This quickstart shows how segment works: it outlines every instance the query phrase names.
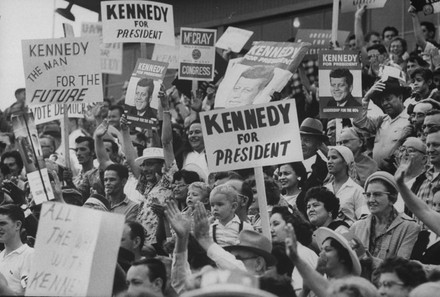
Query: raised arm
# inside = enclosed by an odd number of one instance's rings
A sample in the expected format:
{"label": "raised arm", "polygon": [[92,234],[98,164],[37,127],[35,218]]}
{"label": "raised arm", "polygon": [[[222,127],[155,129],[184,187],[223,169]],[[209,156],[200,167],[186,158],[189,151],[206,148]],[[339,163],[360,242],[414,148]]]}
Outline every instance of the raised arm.
{"label": "raised arm", "polygon": [[362,28],[362,18],[366,10],[367,5],[359,5],[357,10],[355,14],[354,27],[354,32],[356,39],[356,46],[360,49],[363,47],[364,43],[364,36]]}
{"label": "raised arm", "polygon": [[286,243],[286,253],[292,261],[295,266],[298,270],[302,277],[305,285],[313,291],[316,295],[320,297],[324,297],[328,296],[326,291],[330,285],[330,283],[324,276],[319,273],[299,256],[297,248],[297,241],[293,227],[290,223],[285,227],[287,232]]}
{"label": "raised arm", "polygon": [[173,163],[175,158],[173,148],[173,138],[172,134],[171,115],[169,101],[169,99],[165,92],[163,85],[159,93],[159,97],[161,105],[163,111],[162,132],[162,143],[164,152],[165,164],[166,168],[170,168]]}
{"label": "raised arm", "polygon": [[125,155],[127,162],[131,169],[134,176],[135,176],[138,180],[141,174],[141,168],[135,162],[135,160],[138,156],[137,151],[133,146],[129,131],[128,122],[124,114],[120,119],[120,123],[122,135],[122,148],[125,154]]}
{"label": "raised arm", "polygon": [[103,140],[103,136],[107,133],[108,127],[109,126],[108,122],[105,118],[101,124],[97,127],[94,133],[95,151],[99,165],[99,169],[104,170],[109,165],[113,163],[110,159],[110,158],[105,148]]}
{"label": "raised arm", "polygon": [[440,213],[438,213],[432,209],[422,200],[415,195],[407,186],[404,181],[405,172],[407,171],[413,161],[412,155],[408,155],[408,156],[402,159],[400,165],[397,170],[394,176],[400,193],[406,205],[414,214],[418,218],[433,232],[440,236]]}
{"label": "raised arm", "polygon": [[427,44],[426,40],[423,35],[422,28],[421,30],[420,22],[419,18],[418,13],[415,8],[416,7],[410,6],[408,10],[409,14],[411,15],[412,19],[414,34],[416,39],[416,43],[420,46],[421,46],[422,50],[424,50]]}

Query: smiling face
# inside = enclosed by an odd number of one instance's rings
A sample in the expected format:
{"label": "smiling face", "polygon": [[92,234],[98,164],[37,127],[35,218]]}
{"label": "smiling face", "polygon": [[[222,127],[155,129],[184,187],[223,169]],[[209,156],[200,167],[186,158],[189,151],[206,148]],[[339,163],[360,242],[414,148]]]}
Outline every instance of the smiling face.
{"label": "smiling face", "polygon": [[432,164],[436,166],[440,166],[440,131],[432,133],[428,134],[426,139],[427,151],[429,159],[431,163]]}
{"label": "smiling face", "polygon": [[381,215],[388,214],[393,207],[393,203],[390,200],[390,195],[387,188],[380,182],[376,181],[372,181],[367,185],[366,193],[370,193],[372,195],[369,197],[365,197],[367,204],[369,210],[371,214],[376,215]]}
{"label": "smiling face", "polygon": [[188,139],[192,149],[198,152],[200,152],[204,150],[204,141],[202,132],[202,128],[200,123],[195,123],[190,126],[188,133]]}
{"label": "smiling face", "polygon": [[156,174],[159,174],[161,171],[163,163],[164,162],[160,160],[148,159],[150,160],[145,160],[141,165],[142,172],[148,182],[155,182],[156,180]]}
{"label": "smiling face", "polygon": [[264,79],[255,79],[240,77],[232,90],[232,94],[225,104],[225,108],[241,106],[252,104],[254,100],[257,96],[260,90],[259,86],[263,83]]}
{"label": "smiling face", "polygon": [[281,166],[280,165],[279,174],[279,179],[278,179],[282,187],[282,189],[288,190],[292,189],[296,189],[298,186],[298,181],[299,183],[298,177],[296,173],[290,164],[285,164]]}
{"label": "smiling face", "polygon": [[136,86],[135,97],[135,106],[138,111],[142,111],[146,109],[146,108],[149,103],[149,87],[145,86],[145,87],[140,86]]}
{"label": "smiling face", "polygon": [[118,195],[122,193],[123,193],[123,189],[125,185],[126,180],[125,179],[121,179],[116,171],[112,170],[106,170],[104,173],[104,190],[106,195]]}
{"label": "smiling face", "polygon": [[325,240],[322,244],[321,251],[319,256],[321,260],[325,263],[325,272],[328,273],[336,269],[341,266],[340,259],[337,251],[336,248],[332,247],[331,244],[331,239],[330,238]]}
{"label": "smiling face", "polygon": [[173,189],[174,199],[181,201],[186,200],[187,195],[188,191],[188,186],[185,182],[183,178],[182,179],[174,181],[173,185]]}
{"label": "smiling face", "polygon": [[392,119],[396,117],[404,110],[404,106],[402,100],[402,95],[397,96],[394,94],[386,94],[388,95],[382,97],[382,107],[385,113],[389,115]]}
{"label": "smiling face", "polygon": [[334,98],[336,102],[340,102],[341,103],[347,100],[347,96],[351,93],[353,87],[348,84],[347,81],[345,77],[338,78],[330,77],[330,90],[333,98]]}

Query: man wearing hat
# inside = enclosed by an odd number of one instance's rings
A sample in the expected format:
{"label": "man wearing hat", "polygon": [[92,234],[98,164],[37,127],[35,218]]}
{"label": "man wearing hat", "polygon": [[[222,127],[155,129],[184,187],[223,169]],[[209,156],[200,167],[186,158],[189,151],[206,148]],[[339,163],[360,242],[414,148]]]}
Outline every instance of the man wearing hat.
{"label": "man wearing hat", "polygon": [[[401,139],[404,132],[404,128],[409,124],[409,116],[406,111],[403,103],[407,96],[407,88],[400,85],[397,79],[389,78],[387,81],[379,80],[372,86],[363,99],[363,109],[360,117],[353,120],[353,124],[358,128],[365,130],[375,136],[375,141],[373,149],[373,158],[381,170],[390,170],[391,163],[389,159],[393,154],[396,147],[396,143]],[[371,118],[367,116],[368,105],[370,100],[375,98],[378,99],[385,114],[376,118]]]}
{"label": "man wearing hat", "polygon": [[[307,173],[307,180],[303,183],[302,192],[306,192],[309,188],[322,185],[328,173],[326,160],[323,160],[319,153],[319,149],[327,138],[327,137],[324,133],[322,124],[318,119],[310,118],[306,118],[302,123],[300,127],[300,131],[302,150],[304,159],[303,163]],[[306,212],[306,205],[302,198],[298,196],[297,203],[297,208],[305,214]]]}
{"label": "man wearing hat", "polygon": [[246,270],[254,275],[263,275],[269,267],[276,264],[276,259],[271,253],[272,249],[272,245],[269,239],[257,232],[250,230],[242,230],[238,238],[239,244],[225,247],[224,249],[214,242],[211,236],[209,236],[209,225],[206,211],[203,204],[197,202],[194,213],[194,221],[195,225],[194,232],[195,236],[199,243],[207,252],[208,257],[212,259],[220,269],[239,270]]}

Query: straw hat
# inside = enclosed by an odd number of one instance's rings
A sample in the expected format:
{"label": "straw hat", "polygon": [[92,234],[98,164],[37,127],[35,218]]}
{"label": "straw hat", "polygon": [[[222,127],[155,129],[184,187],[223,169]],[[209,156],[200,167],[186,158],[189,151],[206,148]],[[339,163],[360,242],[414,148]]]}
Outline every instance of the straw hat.
{"label": "straw hat", "polygon": [[157,160],[164,160],[164,153],[162,148],[156,147],[154,147],[144,148],[142,156],[135,159],[135,163],[138,165],[140,165],[146,160],[154,159]]}

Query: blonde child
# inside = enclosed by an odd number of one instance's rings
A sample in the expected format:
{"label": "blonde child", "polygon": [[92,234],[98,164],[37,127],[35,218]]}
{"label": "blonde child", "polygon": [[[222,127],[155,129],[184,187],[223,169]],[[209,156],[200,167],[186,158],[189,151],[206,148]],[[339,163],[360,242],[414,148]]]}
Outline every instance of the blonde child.
{"label": "blonde child", "polygon": [[211,192],[210,197],[211,213],[215,221],[210,226],[210,235],[217,244],[224,246],[234,245],[238,244],[238,234],[244,229],[249,230],[253,230],[253,228],[249,223],[241,221],[235,213],[238,206],[238,194],[235,189],[228,185],[221,185],[214,188]]}
{"label": "blonde child", "polygon": [[203,182],[192,182],[188,187],[188,191],[186,200],[186,204],[187,206],[182,212],[186,214],[192,215],[194,208],[195,203],[199,201],[203,203],[204,204],[206,209],[209,211],[209,198],[211,190],[210,186]]}

